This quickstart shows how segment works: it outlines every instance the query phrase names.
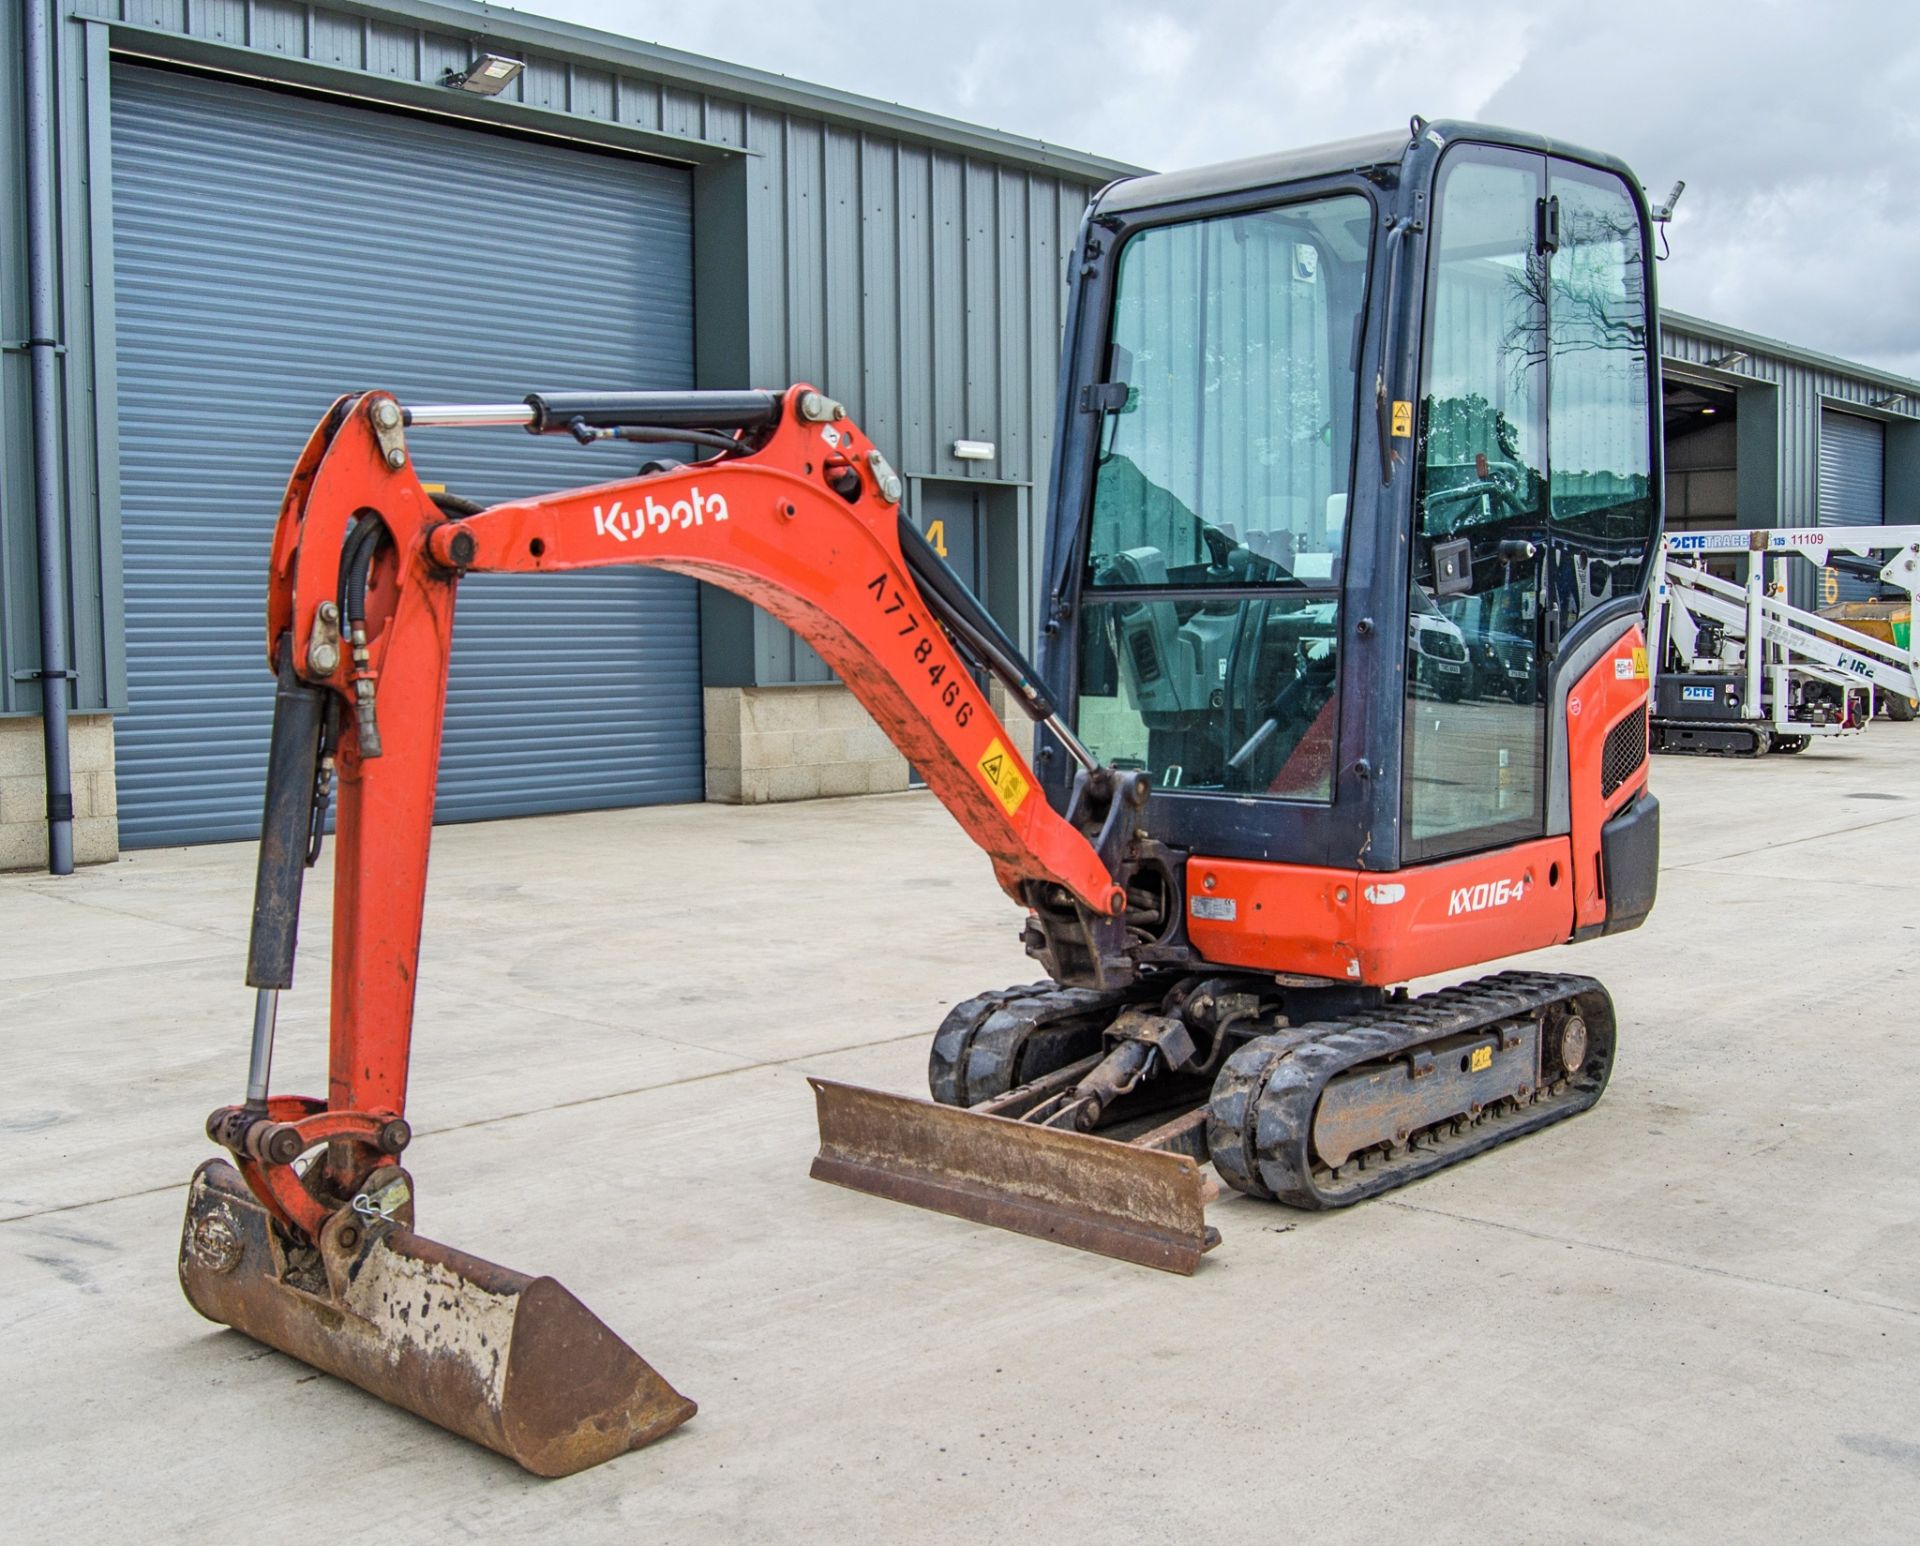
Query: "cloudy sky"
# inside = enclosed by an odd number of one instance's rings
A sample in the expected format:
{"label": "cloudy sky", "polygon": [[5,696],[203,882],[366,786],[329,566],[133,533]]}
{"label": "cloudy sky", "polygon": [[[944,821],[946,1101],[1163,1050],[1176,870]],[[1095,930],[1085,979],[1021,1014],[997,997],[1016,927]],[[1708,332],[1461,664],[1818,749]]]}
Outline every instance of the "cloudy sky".
{"label": "cloudy sky", "polygon": [[1687,182],[1660,277],[1663,303],[1678,309],[1920,377],[1920,209],[1910,168],[1920,161],[1920,5],[1911,0],[1661,0],[1447,0],[1302,3],[1298,0],[966,0],[778,0],[532,0],[522,8],[1165,170],[1373,131],[1422,116],[1479,118],[1548,133],[1624,156],[1659,203],[1676,178]]}

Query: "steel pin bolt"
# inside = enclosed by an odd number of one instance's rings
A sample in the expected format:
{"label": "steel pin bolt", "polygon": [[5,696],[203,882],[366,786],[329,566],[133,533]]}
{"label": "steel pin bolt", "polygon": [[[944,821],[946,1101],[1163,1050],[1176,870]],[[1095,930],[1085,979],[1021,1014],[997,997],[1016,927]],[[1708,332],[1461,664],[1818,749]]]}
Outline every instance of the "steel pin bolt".
{"label": "steel pin bolt", "polygon": [[243,1253],[243,1245],[238,1231],[230,1214],[223,1208],[203,1216],[194,1226],[191,1237],[191,1248],[196,1259],[208,1270],[220,1274],[229,1272],[240,1263]]}
{"label": "steel pin bolt", "polygon": [[885,501],[892,504],[899,503],[903,489],[901,479],[878,450],[871,450],[866,457],[874,476],[878,490]]}

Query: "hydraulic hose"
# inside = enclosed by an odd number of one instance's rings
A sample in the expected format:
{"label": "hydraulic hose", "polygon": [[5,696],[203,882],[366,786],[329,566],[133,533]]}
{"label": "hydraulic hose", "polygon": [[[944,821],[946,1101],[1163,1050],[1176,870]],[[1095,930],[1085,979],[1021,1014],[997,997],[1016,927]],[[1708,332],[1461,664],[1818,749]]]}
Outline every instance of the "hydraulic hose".
{"label": "hydraulic hose", "polygon": [[342,614],[350,626],[357,621],[364,621],[366,588],[373,558],[382,539],[388,535],[386,526],[373,511],[364,510],[358,513],[354,526],[343,544],[340,569],[340,604]]}
{"label": "hydraulic hose", "polygon": [[386,524],[372,510],[361,510],[341,550],[341,614],[351,654],[355,720],[359,751],[364,758],[378,758],[382,752],[365,622],[366,593],[373,561],[383,540],[391,540]]}

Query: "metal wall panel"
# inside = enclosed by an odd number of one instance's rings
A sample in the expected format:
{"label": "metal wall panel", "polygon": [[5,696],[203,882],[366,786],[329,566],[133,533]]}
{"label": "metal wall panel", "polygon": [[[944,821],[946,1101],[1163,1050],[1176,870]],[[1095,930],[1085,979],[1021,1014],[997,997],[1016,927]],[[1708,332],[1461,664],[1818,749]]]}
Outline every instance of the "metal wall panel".
{"label": "metal wall panel", "polygon": [[[1822,410],[1819,423],[1819,521],[1822,526],[1868,526],[1885,524],[1885,428],[1880,422],[1833,410]],[[1871,580],[1837,572],[1822,576],[1821,603],[1869,599],[1879,587]]]}
{"label": "metal wall panel", "polygon": [[1819,519],[1822,526],[1859,526],[1884,524],[1884,429],[1880,422],[1828,409],[1820,414],[1820,478]]}
{"label": "metal wall panel", "polygon": [[[114,79],[114,191],[129,704],[117,727],[123,845],[243,838],[256,831],[271,695],[259,630],[269,537],[284,479],[312,423],[338,391],[377,384],[416,401],[512,400],[537,387],[678,388],[692,385],[690,183],[680,169],[206,78],[120,65]],[[700,799],[702,762],[696,589],[687,579],[634,570],[558,576],[473,577],[461,585],[438,812],[451,819]],[[635,454],[507,431],[440,431],[410,436],[421,475],[488,502],[607,478],[631,465]]]}
{"label": "metal wall panel", "polygon": [[[111,372],[100,369],[100,340],[110,336],[111,278],[105,267],[107,210],[105,93],[90,90],[96,75],[104,82],[107,56],[81,29],[57,24],[53,27],[55,375],[62,443],[57,449],[56,503],[68,533],[61,559],[66,584],[67,662],[74,675],[68,703],[78,713],[117,709],[124,703],[124,671],[119,646],[117,479],[111,448],[115,393]],[[0,5],[0,56],[7,74],[0,93],[0,269],[0,488],[0,714],[35,714],[40,711],[40,662],[33,440],[30,378],[25,177],[26,141],[22,101],[25,4]]]}
{"label": "metal wall panel", "polygon": [[[733,240],[734,218],[701,217],[702,242],[724,227],[729,251],[701,251],[700,385],[780,384],[804,370],[849,403],[903,472],[1014,486],[1028,592],[1039,549],[1066,265],[1078,217],[1092,188],[1129,169],[1111,160],[742,67],[464,0],[34,0],[64,19],[60,25],[62,259],[76,705],[118,709],[124,701],[113,397],[112,180],[106,158],[107,54],[170,61],[688,162],[701,198],[735,178],[742,240]],[[34,666],[30,548],[19,541],[31,510],[21,482],[25,360],[8,353],[0,374],[0,712],[34,712],[38,687],[15,676]],[[765,614],[713,615],[758,683],[821,679],[825,669]],[[0,309],[10,316],[19,267],[6,263],[19,239],[17,133],[0,117]],[[527,59],[527,70],[496,100],[473,99],[444,85],[481,40]],[[1003,450],[998,464],[957,463],[948,453],[955,438],[992,438]],[[0,7],[0,39],[10,35],[18,5]],[[730,263],[746,271],[739,286],[714,281]],[[745,343],[715,342],[736,326]]]}
{"label": "metal wall panel", "polygon": [[[761,385],[807,379],[840,400],[907,476],[1032,485],[1031,509],[1043,508],[1066,285],[1064,258],[1093,185],[786,115],[751,110],[746,123],[747,146],[758,153],[749,174],[753,250],[749,257],[752,379]],[[828,681],[832,676],[817,654],[765,615],[756,617],[756,680],[763,683]],[[950,452],[958,439],[992,440],[998,449],[993,462],[959,462]],[[1030,579],[1040,533],[1024,533]]]}

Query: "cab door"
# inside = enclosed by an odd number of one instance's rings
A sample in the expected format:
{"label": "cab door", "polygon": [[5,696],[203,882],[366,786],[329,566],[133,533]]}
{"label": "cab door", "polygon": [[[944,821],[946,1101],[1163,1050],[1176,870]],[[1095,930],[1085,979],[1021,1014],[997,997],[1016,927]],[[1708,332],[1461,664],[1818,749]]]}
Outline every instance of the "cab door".
{"label": "cab door", "polygon": [[1556,158],[1548,161],[1547,201],[1550,440],[1548,573],[1543,602],[1547,647],[1555,660],[1588,629],[1639,605],[1656,538],[1655,445],[1652,311],[1639,208],[1630,188],[1614,173]]}
{"label": "cab door", "polygon": [[1494,847],[1542,834],[1545,829],[1547,630],[1548,440],[1546,158],[1492,147],[1464,146],[1446,154],[1433,200],[1438,219],[1430,244],[1422,382],[1416,446],[1402,787],[1402,858],[1411,862]]}
{"label": "cab door", "polygon": [[1471,144],[1447,152],[1436,183],[1437,226],[1430,248],[1413,517],[1402,795],[1403,858],[1413,862],[1502,846],[1546,832],[1550,726],[1558,658],[1590,628],[1613,626],[1639,606],[1656,533],[1651,309],[1639,203],[1619,175],[1559,158]]}

